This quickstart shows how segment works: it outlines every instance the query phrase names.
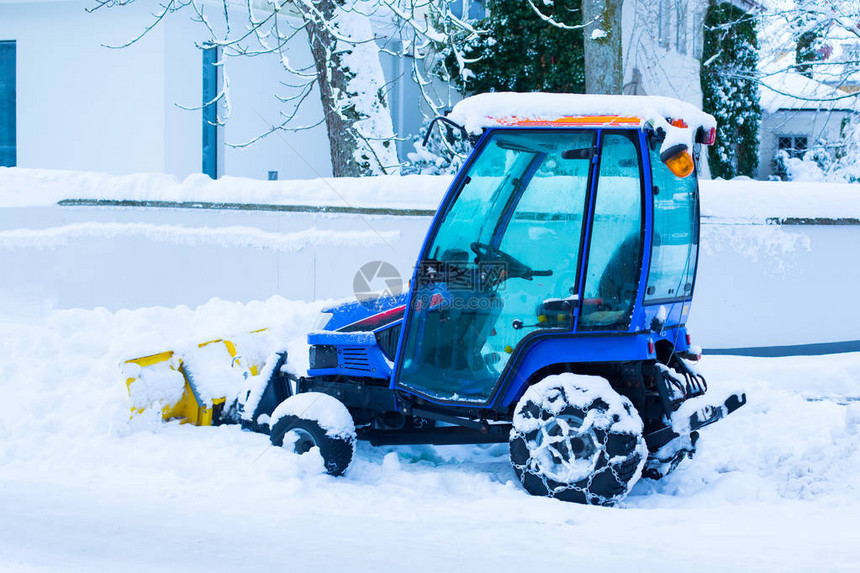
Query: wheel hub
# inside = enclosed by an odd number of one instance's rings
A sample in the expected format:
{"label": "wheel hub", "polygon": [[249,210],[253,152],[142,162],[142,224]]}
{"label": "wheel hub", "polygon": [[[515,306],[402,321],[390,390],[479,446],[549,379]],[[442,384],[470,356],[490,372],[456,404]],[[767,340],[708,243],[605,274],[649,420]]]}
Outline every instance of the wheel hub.
{"label": "wheel hub", "polygon": [[317,445],[312,435],[307,431],[301,428],[295,428],[289,431],[296,436],[294,444],[294,452],[300,455],[308,452]]}
{"label": "wheel hub", "polygon": [[592,426],[584,428],[584,421],[581,417],[572,415],[561,415],[547,420],[536,436],[533,447],[534,453],[533,457],[542,473],[563,483],[568,483],[582,479],[589,475],[595,466],[600,451],[599,442]]}

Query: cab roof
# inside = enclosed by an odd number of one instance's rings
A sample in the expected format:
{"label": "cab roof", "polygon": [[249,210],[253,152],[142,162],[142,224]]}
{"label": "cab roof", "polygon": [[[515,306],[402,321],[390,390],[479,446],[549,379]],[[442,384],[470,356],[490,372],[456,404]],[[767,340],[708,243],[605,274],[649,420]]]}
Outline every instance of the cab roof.
{"label": "cab roof", "polygon": [[497,92],[481,94],[467,98],[456,104],[447,118],[465,127],[469,133],[480,134],[485,128],[518,126],[527,127],[553,127],[596,126],[643,127],[648,124],[669,131],[677,129],[689,130],[691,135],[701,128],[707,133],[716,128],[716,119],[690,104],[673,98],[652,96]]}

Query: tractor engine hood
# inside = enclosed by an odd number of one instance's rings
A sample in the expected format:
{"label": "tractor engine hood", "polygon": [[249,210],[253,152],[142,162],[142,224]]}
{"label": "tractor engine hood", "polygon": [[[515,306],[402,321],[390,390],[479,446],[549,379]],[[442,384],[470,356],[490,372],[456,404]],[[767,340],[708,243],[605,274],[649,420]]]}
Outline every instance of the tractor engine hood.
{"label": "tractor engine hood", "polygon": [[388,296],[347,302],[323,309],[323,315],[318,325],[318,330],[347,332],[369,332],[391,324],[402,319],[406,305],[407,292],[396,296]]}

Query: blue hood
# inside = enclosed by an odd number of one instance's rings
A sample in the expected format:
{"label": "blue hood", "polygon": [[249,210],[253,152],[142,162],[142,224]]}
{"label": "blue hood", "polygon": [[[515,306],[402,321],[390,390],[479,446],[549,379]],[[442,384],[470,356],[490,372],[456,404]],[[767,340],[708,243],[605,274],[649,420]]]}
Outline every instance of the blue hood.
{"label": "blue hood", "polygon": [[359,301],[350,301],[335,306],[324,308],[323,312],[331,313],[332,316],[322,329],[329,331],[372,331],[402,319],[408,293],[405,292],[395,297],[384,297]]}

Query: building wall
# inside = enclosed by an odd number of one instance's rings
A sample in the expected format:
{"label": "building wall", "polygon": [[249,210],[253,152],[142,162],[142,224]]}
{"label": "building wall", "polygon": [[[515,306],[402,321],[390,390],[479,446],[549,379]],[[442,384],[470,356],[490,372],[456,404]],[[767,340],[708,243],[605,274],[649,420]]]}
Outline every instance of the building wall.
{"label": "building wall", "polygon": [[[84,10],[94,4],[89,0],[70,0],[55,2],[0,2],[0,39],[17,41],[17,126],[18,166],[99,171],[115,174],[143,172],[166,172],[182,177],[202,171],[202,112],[198,109],[202,102],[202,53],[195,45],[208,37],[202,26],[181,13],[167,18],[136,43],[117,51],[101,45],[122,45],[137,36],[152,19],[153,3],[142,2],[88,13]],[[269,171],[278,171],[279,178],[308,178],[331,175],[329,149],[323,125],[307,131],[275,134],[245,149],[223,145],[218,173],[264,179]],[[220,134],[222,143],[243,143],[261,134],[270,124],[279,123],[282,107],[271,94],[283,93],[282,82],[291,83],[275,55],[256,58],[226,59],[224,69],[230,80],[230,118]],[[311,94],[296,119],[298,126],[316,123],[322,115],[318,95]],[[290,49],[292,63],[298,67],[311,61],[305,38],[299,34]],[[237,17],[242,15],[239,7],[233,9]]]}
{"label": "building wall", "polygon": [[132,37],[137,29],[128,16],[111,18],[109,23],[102,14],[85,17],[80,3],[70,2],[0,4],[0,38],[17,42],[17,165],[24,167],[81,168],[118,173],[137,171],[163,171],[164,155],[158,152],[165,138],[164,62],[159,45],[164,41],[164,30],[155,30],[152,37],[123,51],[110,50],[99,45],[113,38]]}
{"label": "building wall", "polygon": [[803,136],[807,137],[809,148],[820,140],[831,143],[841,141],[841,128],[843,120],[847,118],[848,112],[844,111],[808,110],[779,110],[773,113],[763,112],[760,133],[758,179],[767,180],[774,172],[773,160],[778,149],[777,141],[780,136]]}

